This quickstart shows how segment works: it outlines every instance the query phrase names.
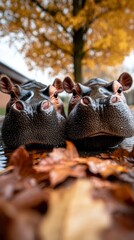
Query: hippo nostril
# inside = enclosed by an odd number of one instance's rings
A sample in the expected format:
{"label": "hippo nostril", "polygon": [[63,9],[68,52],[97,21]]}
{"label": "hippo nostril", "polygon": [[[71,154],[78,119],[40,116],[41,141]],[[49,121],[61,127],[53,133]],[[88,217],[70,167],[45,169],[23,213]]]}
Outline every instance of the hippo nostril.
{"label": "hippo nostril", "polygon": [[85,105],[87,105],[91,104],[91,100],[90,97],[84,97],[81,99],[81,103]]}
{"label": "hippo nostril", "polygon": [[110,103],[116,103],[121,101],[119,97],[115,96],[112,96],[110,100]]}
{"label": "hippo nostril", "polygon": [[41,109],[44,110],[48,109],[50,106],[50,102],[48,100],[44,100],[41,104]]}
{"label": "hippo nostril", "polygon": [[14,104],[14,108],[20,111],[24,110],[24,106],[23,106],[22,102],[18,101]]}

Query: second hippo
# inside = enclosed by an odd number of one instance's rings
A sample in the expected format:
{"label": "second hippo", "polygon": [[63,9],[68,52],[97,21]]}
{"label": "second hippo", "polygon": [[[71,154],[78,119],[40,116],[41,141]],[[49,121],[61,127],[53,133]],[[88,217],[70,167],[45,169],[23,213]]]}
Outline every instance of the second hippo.
{"label": "second hippo", "polygon": [[6,147],[11,148],[16,148],[21,145],[37,143],[38,144],[43,144],[46,148],[50,148],[65,145],[64,134],[64,130],[66,119],[63,104],[61,100],[58,95],[63,89],[62,83],[60,79],[56,78],[53,84],[48,86],[38,82],[34,81],[30,81],[24,84],[20,85],[14,85],[8,76],[4,75],[1,75],[0,80],[0,90],[4,93],[10,95],[10,99],[7,104],[6,111],[6,115],[3,123],[2,130],[2,138]]}
{"label": "second hippo", "polygon": [[108,82],[102,79],[96,78],[90,80],[83,85],[78,83],[73,82],[70,77],[66,77],[63,82],[64,89],[68,93],[73,93],[69,104],[68,117],[66,127],[66,135],[68,139],[74,142],[76,146],[80,149],[84,149],[88,150],[99,149],[99,150],[114,147],[118,144],[125,138],[130,137],[134,135],[134,118],[128,106],[123,92],[127,90],[131,87],[132,83],[132,77],[128,73],[124,72],[119,77],[117,81]]}

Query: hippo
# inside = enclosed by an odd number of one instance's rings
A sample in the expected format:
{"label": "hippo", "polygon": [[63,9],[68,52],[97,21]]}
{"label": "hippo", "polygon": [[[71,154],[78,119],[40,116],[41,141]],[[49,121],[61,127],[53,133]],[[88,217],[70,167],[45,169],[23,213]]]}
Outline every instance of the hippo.
{"label": "hippo", "polygon": [[63,146],[65,144],[64,135],[64,130],[65,126],[66,118],[64,111],[63,103],[59,97],[58,94],[63,91],[63,85],[61,80],[57,78],[54,81],[52,85],[47,86],[39,82],[31,80],[25,83],[20,85],[12,83],[11,79],[5,75],[1,75],[0,80],[0,88],[1,92],[5,93],[10,95],[10,99],[6,107],[6,112],[4,120],[2,127],[2,138],[4,143],[6,147],[11,149],[16,148],[21,145],[36,144],[43,144],[45,148],[51,148],[59,146]]}
{"label": "hippo", "polygon": [[102,150],[110,148],[114,148],[126,138],[130,137],[134,135],[134,117],[126,102],[124,91],[127,91],[132,85],[133,79],[126,71],[119,76],[118,80],[108,82],[105,80],[99,78],[95,78],[91,79],[84,84],[74,83],[69,76],[65,77],[63,82],[63,86],[64,90],[68,93],[73,93],[69,103],[68,114],[65,131],[67,139],[72,141],[78,149],[83,150]]}

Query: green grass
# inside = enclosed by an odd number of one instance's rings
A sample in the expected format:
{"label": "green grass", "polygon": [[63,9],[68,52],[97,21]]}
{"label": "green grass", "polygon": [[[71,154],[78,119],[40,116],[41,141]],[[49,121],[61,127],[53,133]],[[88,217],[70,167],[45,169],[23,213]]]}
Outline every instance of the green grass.
{"label": "green grass", "polygon": [[0,115],[5,115],[5,108],[0,108]]}

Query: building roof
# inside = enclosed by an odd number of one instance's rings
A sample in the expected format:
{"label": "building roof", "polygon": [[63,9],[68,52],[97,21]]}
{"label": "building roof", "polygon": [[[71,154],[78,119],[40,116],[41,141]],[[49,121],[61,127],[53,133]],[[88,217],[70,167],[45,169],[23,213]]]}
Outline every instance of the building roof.
{"label": "building roof", "polygon": [[26,82],[31,80],[32,79],[28,78],[22,74],[13,69],[5,64],[1,62],[0,63],[0,74],[5,74],[10,77],[13,82],[16,83],[20,84],[25,83],[26,83]]}

